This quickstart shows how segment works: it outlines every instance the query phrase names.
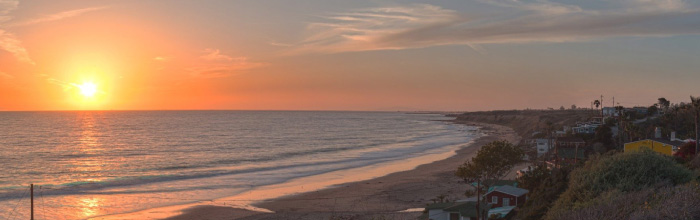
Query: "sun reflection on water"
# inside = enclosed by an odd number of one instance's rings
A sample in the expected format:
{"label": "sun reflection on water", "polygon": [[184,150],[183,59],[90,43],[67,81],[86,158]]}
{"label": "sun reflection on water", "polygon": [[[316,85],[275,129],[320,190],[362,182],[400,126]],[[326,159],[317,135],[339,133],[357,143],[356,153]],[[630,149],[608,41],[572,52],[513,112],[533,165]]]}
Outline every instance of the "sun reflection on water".
{"label": "sun reflection on water", "polygon": [[102,206],[103,201],[104,203],[104,199],[96,197],[93,197],[89,198],[83,198],[79,200],[78,204],[80,208],[81,214],[84,218],[89,217],[95,216],[100,214],[100,209]]}

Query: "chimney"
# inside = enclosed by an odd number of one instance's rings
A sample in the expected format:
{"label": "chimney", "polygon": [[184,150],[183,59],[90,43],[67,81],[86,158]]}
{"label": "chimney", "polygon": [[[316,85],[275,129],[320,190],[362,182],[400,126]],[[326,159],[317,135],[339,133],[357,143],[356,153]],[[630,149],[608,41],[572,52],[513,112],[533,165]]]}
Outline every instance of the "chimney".
{"label": "chimney", "polygon": [[670,140],[672,141],[676,140],[676,132],[674,131],[672,132],[671,133]]}
{"label": "chimney", "polygon": [[656,127],[655,130],[655,138],[661,138],[661,129],[658,127]]}

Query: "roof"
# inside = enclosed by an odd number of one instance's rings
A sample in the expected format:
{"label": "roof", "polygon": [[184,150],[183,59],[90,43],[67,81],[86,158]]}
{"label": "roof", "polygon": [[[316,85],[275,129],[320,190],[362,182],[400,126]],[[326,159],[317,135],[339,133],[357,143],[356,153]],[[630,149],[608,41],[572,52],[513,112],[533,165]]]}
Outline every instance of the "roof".
{"label": "roof", "polygon": [[529,191],[525,189],[520,188],[507,185],[499,187],[495,189],[494,190],[494,191],[503,193],[519,197],[528,193]]}
{"label": "roof", "polygon": [[678,141],[673,141],[665,139],[659,138],[653,138],[649,139],[645,139],[636,141],[629,142],[624,144],[634,143],[642,141],[652,140],[653,141],[678,147],[684,144],[686,142]]}
{"label": "roof", "polygon": [[680,146],[684,144],[684,142],[680,141],[674,141],[658,138],[653,138],[651,140],[666,144],[668,144],[674,146]]}
{"label": "roof", "polygon": [[540,138],[541,139],[536,139],[536,141],[534,142],[539,143],[548,143],[549,141],[548,139]]}
{"label": "roof", "polygon": [[556,140],[556,142],[581,142],[585,143],[585,142],[582,138],[578,137],[558,137]]}
{"label": "roof", "polygon": [[[489,185],[491,185],[487,190],[487,192],[491,192],[492,191],[497,187],[507,185],[518,187],[518,182],[514,180],[497,180],[491,184]],[[477,187],[477,182],[472,182],[471,185],[475,187]],[[492,180],[487,180],[487,182],[490,182],[494,180]]]}
{"label": "roof", "polygon": [[493,215],[497,215],[499,218],[503,218],[509,214],[515,207],[516,206],[502,206],[504,207],[500,207],[494,208],[489,210],[488,215],[489,216]]}

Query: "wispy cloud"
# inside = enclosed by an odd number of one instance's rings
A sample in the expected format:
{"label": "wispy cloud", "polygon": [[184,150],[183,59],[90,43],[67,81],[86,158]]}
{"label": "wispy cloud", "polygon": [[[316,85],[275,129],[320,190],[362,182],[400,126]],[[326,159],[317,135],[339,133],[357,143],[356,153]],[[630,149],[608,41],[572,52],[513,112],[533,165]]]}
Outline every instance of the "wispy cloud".
{"label": "wispy cloud", "polygon": [[22,46],[22,42],[13,34],[5,31],[5,30],[0,29],[0,49],[4,50],[14,55],[19,61],[27,63],[34,65],[34,61],[30,58],[28,53],[26,49]]}
{"label": "wispy cloud", "polygon": [[163,62],[169,60],[169,58],[167,57],[161,56],[157,56],[153,58],[156,62],[157,61]]}
{"label": "wispy cloud", "polygon": [[204,54],[201,56],[200,57],[201,59],[211,61],[230,61],[234,59],[235,58],[229,57],[231,56],[224,55],[220,53],[220,51],[221,50],[208,48],[204,50]]}
{"label": "wispy cloud", "polygon": [[265,63],[257,62],[252,62],[246,57],[233,57],[223,54],[217,49],[205,49],[199,58],[200,60],[197,65],[188,69],[188,70],[193,76],[207,78],[215,78],[226,77],[238,73],[242,71],[260,67],[268,64]]}
{"label": "wispy cloud", "polygon": [[21,40],[16,37],[17,36],[7,30],[7,28],[30,25],[39,23],[59,20],[80,15],[85,13],[104,9],[105,7],[96,7],[80,9],[56,13],[29,20],[16,22],[12,22],[13,18],[10,14],[17,9],[19,5],[19,1],[15,0],[0,0],[0,49],[8,52],[14,55],[19,61],[34,65],[35,63],[30,57],[26,49],[23,45]]}
{"label": "wispy cloud", "polygon": [[478,1],[502,9],[504,13],[478,17],[468,16],[461,12],[427,4],[417,4],[392,7],[370,8],[341,13],[337,13],[324,17],[324,21],[308,24],[308,30],[311,34],[295,47],[295,52],[315,52],[330,53],[352,51],[417,48],[441,45],[468,45],[478,50],[480,44],[520,43],[531,42],[561,42],[584,41],[614,37],[631,36],[653,37],[692,34],[700,34],[700,7],[690,5],[681,0],[638,0],[598,1],[602,4],[616,4],[616,7],[598,7],[604,9],[587,9],[583,6],[560,3],[543,0],[480,0]]}
{"label": "wispy cloud", "polygon": [[10,17],[10,13],[18,8],[19,1],[15,0],[0,0],[0,49],[8,52],[14,55],[19,61],[24,62],[31,64],[35,64],[30,58],[27,51],[22,45],[21,41],[12,33],[5,30],[2,24],[13,19],[11,15]]}
{"label": "wispy cloud", "polygon": [[11,23],[6,26],[10,27],[23,26],[36,24],[46,22],[55,21],[68,18],[78,16],[90,12],[102,10],[108,8],[106,5],[101,7],[92,7],[86,8],[67,11],[46,15],[36,18],[28,20],[15,22],[16,23]]}
{"label": "wispy cloud", "polygon": [[5,78],[10,79],[14,78],[14,76],[4,72],[0,71],[0,78]]}
{"label": "wispy cloud", "polygon": [[54,78],[51,77],[45,74],[40,74],[40,76],[45,78],[48,83],[54,84],[62,87],[64,91],[68,91],[73,89],[77,89],[78,87],[77,85],[73,83],[67,82]]}

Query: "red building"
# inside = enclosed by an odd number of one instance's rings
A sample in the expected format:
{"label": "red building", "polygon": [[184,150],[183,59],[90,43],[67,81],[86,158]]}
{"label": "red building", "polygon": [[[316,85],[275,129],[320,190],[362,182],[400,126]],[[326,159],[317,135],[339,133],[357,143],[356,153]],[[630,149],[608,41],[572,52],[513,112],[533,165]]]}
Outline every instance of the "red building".
{"label": "red building", "polygon": [[492,208],[504,207],[513,206],[519,206],[525,203],[527,196],[528,190],[511,186],[510,185],[506,185],[497,188],[490,192],[485,195],[485,198],[488,203],[492,204]]}

